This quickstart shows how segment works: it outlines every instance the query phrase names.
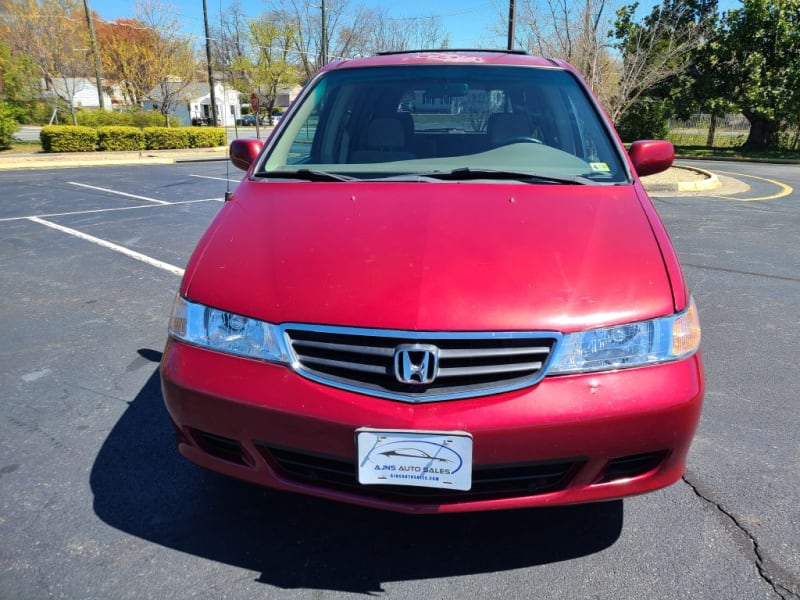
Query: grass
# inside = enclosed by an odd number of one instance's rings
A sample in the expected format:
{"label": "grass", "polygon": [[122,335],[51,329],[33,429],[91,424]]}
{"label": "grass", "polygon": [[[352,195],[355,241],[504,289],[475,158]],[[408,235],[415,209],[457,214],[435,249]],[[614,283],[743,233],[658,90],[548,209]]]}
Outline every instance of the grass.
{"label": "grass", "polygon": [[38,153],[42,152],[42,149],[40,141],[21,141],[12,139],[10,147],[5,149],[0,149],[0,155],[19,154],[25,154]]}
{"label": "grass", "polygon": [[[679,129],[670,131],[666,139],[671,142],[676,146],[701,147],[705,147],[707,139],[707,134],[703,133],[688,133]],[[736,148],[741,146],[745,143],[747,136],[744,134],[725,132],[718,132],[714,139],[714,148]]]}
{"label": "grass", "polygon": [[781,161],[796,161],[800,162],[800,151],[783,150],[777,149],[773,150],[755,151],[744,151],[739,147],[708,147],[704,145],[681,145],[675,144],[675,149],[676,155],[682,158],[720,158],[736,160],[744,160],[763,161],[767,162],[776,160]]}
{"label": "grass", "polygon": [[676,154],[685,158],[722,158],[738,160],[759,160],[763,161],[780,160],[800,161],[800,150],[774,149],[759,151],[745,151],[741,148],[748,137],[743,133],[718,130],[715,136],[713,148],[706,146],[707,137],[706,133],[691,133],[684,130],[678,129],[670,132],[666,138],[675,146]]}

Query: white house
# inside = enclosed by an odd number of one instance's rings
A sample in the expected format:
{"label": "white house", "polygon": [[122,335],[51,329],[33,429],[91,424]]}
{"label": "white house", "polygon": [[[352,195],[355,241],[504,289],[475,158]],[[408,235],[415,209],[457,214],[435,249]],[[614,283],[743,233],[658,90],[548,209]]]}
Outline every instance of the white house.
{"label": "white house", "polygon": [[276,98],[275,105],[276,107],[287,108],[296,98],[302,90],[302,86],[297,85],[285,88],[279,88]]}
{"label": "white house", "polygon": [[[171,114],[183,125],[190,125],[211,124],[212,116],[209,84],[205,83],[194,83],[189,85],[181,92],[181,100],[175,105]],[[219,124],[223,126],[233,126],[237,119],[241,119],[241,110],[239,94],[236,90],[217,82],[214,87]],[[145,109],[160,110],[160,100],[163,96],[160,87],[156,87],[148,95],[148,99],[143,104]],[[177,83],[167,85],[180,85]]]}
{"label": "white house", "polygon": [[[48,84],[43,80],[42,85],[46,95],[54,95],[62,99],[72,98],[71,105],[77,108],[99,108],[98,88],[95,82],[87,78],[77,78],[55,77]],[[112,103],[110,96],[105,91],[103,92],[104,108],[111,111]]]}

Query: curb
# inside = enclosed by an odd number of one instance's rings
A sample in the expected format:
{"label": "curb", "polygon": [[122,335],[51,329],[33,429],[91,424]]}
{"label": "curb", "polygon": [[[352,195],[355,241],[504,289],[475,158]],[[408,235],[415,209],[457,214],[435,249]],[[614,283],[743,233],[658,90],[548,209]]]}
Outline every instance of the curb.
{"label": "curb", "polygon": [[676,167],[680,169],[694,172],[703,175],[705,178],[701,180],[689,181],[682,181],[667,183],[654,183],[648,184],[643,180],[643,185],[648,192],[697,192],[713,190],[723,186],[716,174],[694,167],[681,165]]}
{"label": "curb", "polygon": [[152,165],[174,164],[180,162],[198,162],[227,160],[227,146],[220,147],[182,150],[101,152],[85,153],[22,154],[0,156],[0,171],[19,170],[50,169],[107,166]]}
{"label": "curb", "polygon": [[[227,146],[189,150],[169,150],[159,151],[87,153],[66,153],[45,155],[41,154],[25,154],[0,156],[0,171],[75,168],[82,167],[159,165],[182,163],[219,162],[228,161]],[[705,178],[701,180],[664,183],[648,183],[644,177],[642,182],[647,192],[697,192],[713,190],[721,187],[721,183],[716,175],[699,168],[681,165],[676,168],[702,174]]]}

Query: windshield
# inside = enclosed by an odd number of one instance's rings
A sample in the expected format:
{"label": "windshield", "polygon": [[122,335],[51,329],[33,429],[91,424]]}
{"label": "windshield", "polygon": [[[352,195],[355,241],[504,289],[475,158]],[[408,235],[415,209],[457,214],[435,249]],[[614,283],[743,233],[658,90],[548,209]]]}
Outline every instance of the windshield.
{"label": "windshield", "polygon": [[270,147],[255,176],[337,181],[357,179],[420,180],[477,180],[506,181],[513,179],[530,183],[555,183],[605,184],[627,182],[627,175],[608,131],[586,93],[569,71],[551,68],[486,65],[419,65],[370,67],[333,70],[322,75],[302,98]]}

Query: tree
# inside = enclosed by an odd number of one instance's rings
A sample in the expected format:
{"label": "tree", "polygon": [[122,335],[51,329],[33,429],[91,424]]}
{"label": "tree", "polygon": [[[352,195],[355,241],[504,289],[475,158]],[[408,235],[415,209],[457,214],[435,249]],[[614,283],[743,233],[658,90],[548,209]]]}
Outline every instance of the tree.
{"label": "tree", "polygon": [[360,32],[352,32],[346,27],[341,29],[337,35],[349,41],[350,52],[354,55],[371,55],[384,51],[398,51],[427,48],[442,48],[448,45],[449,39],[438,16],[418,17],[392,17],[387,7],[379,6],[365,11],[359,23],[363,25]]}
{"label": "tree", "polygon": [[729,12],[723,17],[719,35],[709,43],[707,69],[715,77],[726,82],[727,96],[742,112],[751,124],[750,131],[744,147],[751,150],[757,150],[778,145],[780,129],[789,121],[800,118],[800,0],[742,0],[743,7]]}
{"label": "tree", "polygon": [[249,20],[247,33],[248,49],[231,62],[231,71],[241,75],[241,79],[233,82],[240,89],[256,90],[262,104],[268,108],[268,117],[272,123],[272,112],[279,89],[298,83],[299,74],[296,68],[290,64],[288,57],[292,50],[296,37],[295,20],[280,12],[274,12]]}
{"label": "tree", "polygon": [[535,0],[519,3],[517,7],[516,43],[535,55],[552,57],[564,60],[575,66],[604,105],[609,105],[615,97],[619,79],[617,62],[608,50],[607,36],[613,11],[606,0],[586,0],[574,3],[563,0]]}
{"label": "tree", "polygon": [[148,76],[153,85],[147,95],[150,100],[154,102],[165,119],[166,125],[170,125],[169,116],[177,105],[187,100],[187,89],[197,78],[199,63],[192,41],[181,33],[182,26],[176,12],[169,3],[163,3],[158,0],[143,0],[137,6],[137,20],[154,32],[153,46],[140,49],[144,60],[148,66]]}
{"label": "tree", "polygon": [[662,4],[656,5],[648,15],[640,21],[635,20],[638,3],[626,6],[618,10],[613,32],[614,46],[621,58],[619,88],[615,100],[609,104],[611,118],[617,123],[629,109],[640,102],[666,99],[671,95],[671,87],[676,87],[676,81],[689,70],[695,55],[695,50],[709,39],[716,17],[716,0],[663,0]]}
{"label": "tree", "polygon": [[8,41],[11,36],[7,27],[0,26],[0,99],[1,99],[18,108],[31,103],[40,91],[38,69],[30,56],[17,53],[11,46]]}
{"label": "tree", "polygon": [[[214,70],[222,73],[226,81],[234,88],[238,88],[241,83],[247,81],[247,73],[240,71],[235,71],[233,67],[235,61],[246,54],[248,47],[248,30],[246,17],[239,2],[235,0],[220,17],[220,25],[211,27],[211,37],[212,61]],[[240,91],[248,90],[242,87]]]}
{"label": "tree", "polygon": [[294,28],[297,33],[294,43],[296,59],[301,66],[306,81],[325,64],[325,56],[331,61],[358,55],[363,48],[370,22],[370,10],[360,5],[352,9],[348,0],[325,0],[325,30],[322,29],[321,6],[318,0],[273,0],[274,10],[291,16],[294,21]]}
{"label": "tree", "polygon": [[[306,81],[328,61],[338,60],[373,54],[380,51],[396,51],[427,47],[444,47],[448,45],[448,38],[437,16],[400,18],[391,16],[390,10],[383,5],[370,8],[361,4],[353,6],[348,0],[299,0],[271,0],[273,9],[292,16],[297,34],[294,43],[294,59],[299,65]],[[324,27],[322,6],[324,6]]]}
{"label": "tree", "polygon": [[111,80],[118,82],[122,95],[129,104],[140,106],[149,92],[155,87],[158,77],[153,71],[155,67],[154,60],[158,52],[158,33],[144,23],[135,19],[118,19],[113,22],[98,21],[95,26],[105,76]]}
{"label": "tree", "polygon": [[9,4],[5,17],[8,24],[8,39],[17,56],[29,56],[50,95],[65,106],[71,116],[73,123],[77,124],[75,100],[76,95],[86,83],[86,75],[91,72],[89,35],[85,19],[81,15],[82,9],[76,0],[23,0]]}

